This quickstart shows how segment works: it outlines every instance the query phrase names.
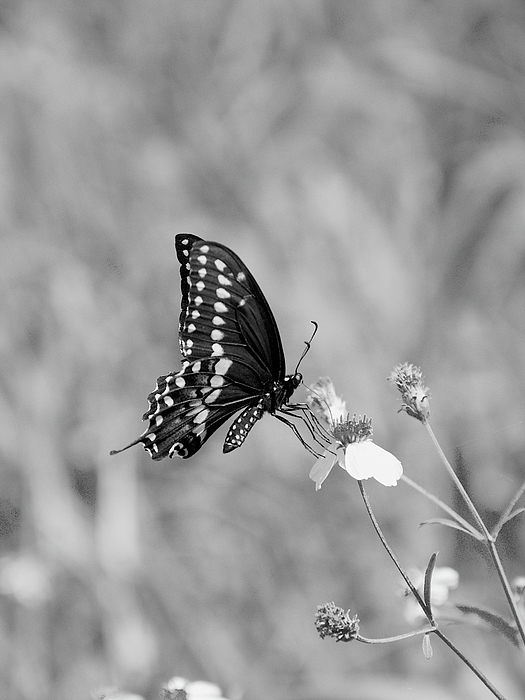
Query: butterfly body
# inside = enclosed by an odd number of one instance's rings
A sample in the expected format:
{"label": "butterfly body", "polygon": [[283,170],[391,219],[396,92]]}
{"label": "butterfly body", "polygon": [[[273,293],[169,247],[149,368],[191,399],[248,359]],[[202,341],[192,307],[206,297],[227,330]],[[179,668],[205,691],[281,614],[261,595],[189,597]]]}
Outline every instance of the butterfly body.
{"label": "butterfly body", "polygon": [[284,352],[275,318],[261,289],[244,263],[234,252],[222,244],[203,240],[192,234],[176,235],[175,245],[180,268],[182,298],[179,325],[179,344],[182,357],[182,367],[180,371],[159,377],[155,390],[148,396],[149,408],[142,418],[150,423],[145,432],[130,445],[141,443],[155,461],[175,454],[185,459],[195,454],[209,437],[229,418],[240,411],[227,433],[223,448],[223,452],[229,452],[241,446],[252,427],[266,413],[274,415],[297,431],[295,427],[280,414],[296,408],[288,402],[303,378],[299,372],[286,376]]}

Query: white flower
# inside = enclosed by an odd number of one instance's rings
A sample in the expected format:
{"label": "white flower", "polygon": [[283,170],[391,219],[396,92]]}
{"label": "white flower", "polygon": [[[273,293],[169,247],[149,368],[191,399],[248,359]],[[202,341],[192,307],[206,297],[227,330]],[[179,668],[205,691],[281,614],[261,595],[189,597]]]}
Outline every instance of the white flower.
{"label": "white flower", "polygon": [[10,555],[0,558],[0,593],[14,596],[21,605],[35,608],[44,604],[52,595],[52,586],[49,572],[40,560],[29,554],[21,554],[19,555]]}
{"label": "white flower", "polygon": [[165,685],[165,689],[171,691],[180,690],[184,690],[187,696],[187,700],[210,700],[214,698],[217,700],[224,700],[221,689],[216,684],[205,681],[189,681],[182,677],[175,676]]}
{"label": "white flower", "polygon": [[326,424],[330,426],[343,419],[347,414],[347,410],[345,401],[335,393],[335,388],[332,381],[329,377],[321,377],[316,383],[308,387],[307,401],[309,405]]}
{"label": "white flower", "polygon": [[354,478],[358,480],[364,480],[372,477],[385,486],[395,486],[404,471],[402,465],[396,457],[371,441],[372,428],[370,419],[365,416],[361,418],[354,414],[353,418],[345,421],[341,419],[332,425],[331,430],[334,442],[331,448],[326,450],[318,459],[311,470],[309,476],[316,483],[316,490],[319,490],[336,462]]}

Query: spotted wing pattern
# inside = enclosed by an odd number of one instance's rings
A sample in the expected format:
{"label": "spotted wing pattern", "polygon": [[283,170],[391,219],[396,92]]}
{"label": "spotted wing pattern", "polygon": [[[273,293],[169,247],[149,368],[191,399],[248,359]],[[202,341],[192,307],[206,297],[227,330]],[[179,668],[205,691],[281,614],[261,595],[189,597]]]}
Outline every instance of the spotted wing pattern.
{"label": "spotted wing pattern", "polygon": [[224,245],[203,240],[191,234],[177,234],[175,244],[180,267],[182,297],[179,327],[179,342],[183,365],[180,371],[159,377],[156,388],[148,397],[149,408],[142,418],[149,421],[148,429],[130,445],[141,443],[156,461],[168,456],[191,457],[213,433],[233,414],[242,411],[227,433],[223,449],[226,453],[242,445],[249,431],[265,412],[274,413],[285,405],[300,381],[300,374],[285,376],[285,360],[279,333],[273,314],[259,286],[245,265],[236,254]]}

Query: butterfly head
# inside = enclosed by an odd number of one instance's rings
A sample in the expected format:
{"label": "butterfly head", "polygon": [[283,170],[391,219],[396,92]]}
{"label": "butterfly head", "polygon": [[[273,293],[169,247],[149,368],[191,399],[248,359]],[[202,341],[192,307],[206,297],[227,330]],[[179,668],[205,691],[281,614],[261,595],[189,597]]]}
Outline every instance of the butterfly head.
{"label": "butterfly head", "polygon": [[296,372],[293,374],[286,375],[283,381],[283,392],[284,398],[283,403],[288,402],[292,395],[298,387],[303,381],[303,377],[300,372]]}

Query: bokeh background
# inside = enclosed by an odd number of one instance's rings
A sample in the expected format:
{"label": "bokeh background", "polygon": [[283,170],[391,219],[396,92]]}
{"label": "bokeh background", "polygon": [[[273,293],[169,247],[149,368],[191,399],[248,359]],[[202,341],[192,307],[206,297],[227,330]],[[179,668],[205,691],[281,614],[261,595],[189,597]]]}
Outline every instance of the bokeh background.
{"label": "bokeh background", "polygon": [[[334,700],[466,700],[493,697],[438,641],[430,662],[421,653],[420,638],[378,647],[320,641],[313,624],[316,606],[332,600],[360,615],[364,636],[385,636],[408,631],[398,577],[374,536],[354,481],[337,468],[317,494],[307,476],[313,460],[284,425],[265,416],[241,449],[225,457],[220,432],[192,459],[154,463],[139,447],[112,458],[107,454],[137,436],[157,376],[179,367],[176,333],[180,293],[173,234],[186,230],[230,246],[245,260],[268,297],[281,330],[290,370],[294,368],[315,319],[321,326],[302,368],[307,382],[329,374],[352,411],[373,415],[376,441],[400,457],[409,476],[454,504],[456,498],[421,425],[398,411],[399,399],[385,377],[403,360],[421,365],[431,390],[433,427],[490,524],[524,480],[525,288],[525,5],[518,0],[85,0],[6,0],[0,4],[0,120],[1,320],[0,333],[0,698],[8,700],[84,700],[111,686],[156,699],[161,684],[175,674],[217,682],[231,699]],[[452,598],[508,613],[485,554],[459,533],[417,524],[441,513],[403,483],[394,489],[368,485],[377,516],[403,563],[424,568],[432,551],[439,550],[438,564],[456,567],[462,578]],[[489,633],[456,627],[449,633],[510,700],[525,695],[523,664],[514,648]],[[523,520],[516,519],[502,534],[502,556],[510,577],[525,573]]]}

